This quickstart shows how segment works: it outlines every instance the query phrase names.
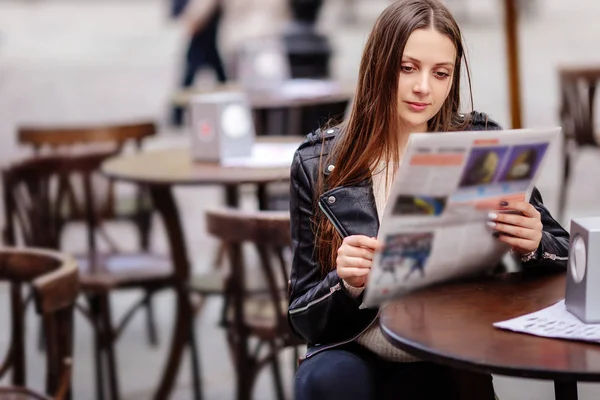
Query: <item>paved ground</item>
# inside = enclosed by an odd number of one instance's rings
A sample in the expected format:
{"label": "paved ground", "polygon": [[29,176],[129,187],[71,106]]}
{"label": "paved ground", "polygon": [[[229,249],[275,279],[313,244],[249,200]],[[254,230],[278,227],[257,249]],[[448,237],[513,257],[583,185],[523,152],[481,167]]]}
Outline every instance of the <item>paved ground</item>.
{"label": "paved ground", "polygon": [[[182,29],[165,18],[165,1],[40,1],[0,1],[0,159],[4,162],[23,152],[15,146],[14,129],[18,123],[41,123],[119,121],[147,117],[165,120],[169,95],[177,79],[178,63],[183,43]],[[521,23],[524,118],[526,126],[556,125],[558,104],[556,70],[560,64],[600,62],[597,44],[600,38],[600,3],[586,0],[539,0],[539,14]],[[505,83],[503,39],[497,2],[492,0],[449,1],[460,16],[470,56],[476,109],[488,112],[505,126],[509,120]],[[125,399],[147,399],[161,371],[172,318],[172,297],[166,293],[155,300],[163,346],[150,350],[146,344],[144,319],[136,318],[118,346],[122,392]],[[330,0],[322,15],[321,29],[331,33],[336,50],[334,73],[338,78],[353,79],[357,71],[361,48],[368,30],[385,1],[357,1],[358,19],[354,26],[343,25],[338,0]],[[222,333],[216,325],[220,303],[216,300],[209,303],[197,322],[204,372],[207,399],[230,399],[233,394],[232,370]],[[204,232],[203,210],[221,203],[221,193],[215,189],[177,189],[177,199],[183,212],[187,243],[197,272],[207,269],[215,244]],[[578,162],[569,204],[569,217],[600,214],[600,185],[594,171],[600,166],[599,154],[585,153]],[[92,399],[93,378],[90,330],[83,320],[77,319],[75,399]],[[496,388],[502,400],[537,400],[552,398],[551,383],[496,377]],[[555,208],[560,161],[556,148],[539,184],[551,211]],[[269,375],[261,374],[255,393],[257,399],[273,399]],[[176,399],[189,398],[189,367],[186,362],[180,375]],[[136,298],[136,293],[114,296],[113,305],[118,315]],[[580,398],[590,400],[600,397],[600,385],[580,384]],[[68,249],[75,250],[82,247],[77,228],[67,234]],[[40,382],[39,356],[31,351],[32,381]],[[166,249],[163,231],[157,222],[153,240],[156,249]],[[132,233],[122,226],[114,226],[124,242],[133,242]],[[37,324],[32,317],[27,339],[33,343]],[[0,348],[8,341],[7,332],[0,333]],[[6,312],[1,312],[0,326],[7,326]],[[0,287],[1,303],[5,304],[6,292]],[[291,373],[286,373],[286,388],[290,388]],[[249,195],[244,206],[253,207]]]}

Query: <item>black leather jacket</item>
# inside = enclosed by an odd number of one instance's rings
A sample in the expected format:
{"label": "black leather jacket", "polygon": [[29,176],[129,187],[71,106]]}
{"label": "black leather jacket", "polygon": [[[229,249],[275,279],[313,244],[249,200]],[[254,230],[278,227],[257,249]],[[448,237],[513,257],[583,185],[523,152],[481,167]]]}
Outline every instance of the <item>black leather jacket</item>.
{"label": "black leather jacket", "polygon": [[[288,316],[292,330],[309,344],[308,357],[318,352],[350,342],[367,329],[377,316],[378,310],[359,308],[363,298],[353,298],[346,290],[335,269],[324,276],[314,257],[315,233],[311,222],[314,212],[314,191],[319,173],[328,173],[328,166],[320,169],[321,149],[325,160],[339,129],[333,128],[323,132],[318,131],[309,135],[296,152],[291,170],[291,202],[290,206],[293,255]],[[330,214],[349,235],[364,235],[375,238],[380,227],[372,189],[372,181],[368,179],[357,185],[330,189],[321,195],[321,200],[334,196],[337,200],[327,208]],[[543,204],[540,192],[536,189],[532,194],[530,201],[541,214],[544,230],[536,261],[530,262],[528,266],[543,268],[565,268],[569,241],[569,235],[552,217]],[[499,130],[499,125],[488,119],[485,114],[473,113],[471,130]],[[342,164],[335,168],[344,168]]]}

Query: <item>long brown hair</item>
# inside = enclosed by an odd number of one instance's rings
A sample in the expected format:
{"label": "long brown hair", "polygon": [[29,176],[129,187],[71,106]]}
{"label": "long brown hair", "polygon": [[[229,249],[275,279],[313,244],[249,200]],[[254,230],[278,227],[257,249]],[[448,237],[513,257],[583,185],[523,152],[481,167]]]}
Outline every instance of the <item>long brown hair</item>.
{"label": "long brown hair", "polygon": [[[335,187],[353,185],[370,178],[372,166],[382,161],[398,163],[400,158],[398,132],[400,127],[397,115],[397,89],[402,57],[407,40],[414,30],[432,28],[450,38],[456,47],[455,67],[451,89],[439,112],[428,123],[428,132],[463,130],[469,123],[469,117],[459,115],[461,66],[464,59],[470,91],[471,83],[469,70],[464,54],[461,31],[449,10],[437,0],[398,0],[386,8],[378,18],[367,41],[362,57],[354,100],[349,118],[341,127],[340,135],[328,157],[336,160],[337,167],[325,178],[323,173],[319,173],[318,189],[315,193],[315,202],[324,191]],[[316,232],[316,256],[324,274],[335,269],[337,252],[342,240],[326,217],[320,212],[316,212],[314,221]],[[322,168],[330,162],[320,162]]]}

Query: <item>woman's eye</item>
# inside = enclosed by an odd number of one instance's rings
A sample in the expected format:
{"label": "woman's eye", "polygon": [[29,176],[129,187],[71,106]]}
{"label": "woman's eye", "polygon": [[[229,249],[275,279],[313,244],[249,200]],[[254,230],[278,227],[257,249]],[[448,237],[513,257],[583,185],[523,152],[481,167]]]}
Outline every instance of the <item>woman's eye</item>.
{"label": "woman's eye", "polygon": [[409,73],[415,70],[414,69],[414,68],[410,66],[401,66],[401,68],[402,72]]}
{"label": "woman's eye", "polygon": [[433,73],[435,76],[441,79],[444,79],[450,76],[450,74],[442,71],[437,71]]}

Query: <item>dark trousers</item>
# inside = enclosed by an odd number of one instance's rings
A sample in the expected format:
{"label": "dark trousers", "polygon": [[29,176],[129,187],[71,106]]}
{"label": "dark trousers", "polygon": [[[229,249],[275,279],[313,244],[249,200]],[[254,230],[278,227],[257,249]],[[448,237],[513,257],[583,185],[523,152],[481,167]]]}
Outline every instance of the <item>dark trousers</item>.
{"label": "dark trousers", "polygon": [[[192,86],[197,72],[201,69],[207,67],[214,71],[218,81],[222,83],[226,82],[226,76],[225,71],[217,45],[217,36],[219,23],[222,11],[218,7],[204,27],[195,33],[191,38],[187,50],[184,69],[180,84],[183,89],[188,88]],[[176,126],[182,125],[184,109],[180,106],[175,106],[172,111],[171,123]]]}
{"label": "dark trousers", "polygon": [[180,16],[183,12],[187,6],[189,2],[189,0],[171,0],[170,5],[170,13],[171,17],[175,18]]}
{"label": "dark trousers", "polygon": [[217,32],[216,21],[210,23],[206,31],[202,31],[195,34],[191,39],[187,51],[185,68],[181,84],[183,88],[190,87],[193,83],[196,72],[202,68],[207,67],[213,69],[216,75],[217,80],[222,83],[226,81],[226,76],[221,57],[218,51],[217,44]]}
{"label": "dark trousers", "polygon": [[[326,399],[331,400],[348,400],[352,399],[363,400],[393,400],[456,400],[461,399],[494,400],[491,376],[469,373],[465,375],[448,367],[428,362],[419,362],[403,363],[386,361],[357,344],[351,344],[341,348],[324,351],[304,360],[299,367],[295,377],[294,388],[296,400]],[[463,386],[470,386],[481,387],[475,394],[470,387],[465,392]],[[458,380],[456,375],[462,375]]]}

